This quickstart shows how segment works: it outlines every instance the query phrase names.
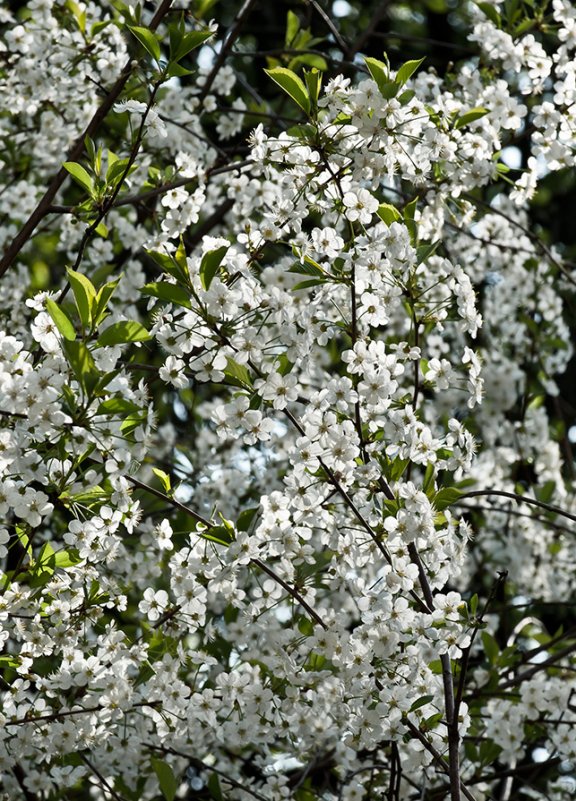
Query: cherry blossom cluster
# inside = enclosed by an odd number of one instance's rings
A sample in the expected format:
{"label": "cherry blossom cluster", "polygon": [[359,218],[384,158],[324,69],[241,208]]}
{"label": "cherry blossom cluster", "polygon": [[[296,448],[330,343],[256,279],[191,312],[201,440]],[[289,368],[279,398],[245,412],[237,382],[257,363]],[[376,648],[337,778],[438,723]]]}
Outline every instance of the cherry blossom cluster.
{"label": "cherry blossom cluster", "polygon": [[[573,165],[576,12],[566,0],[551,2],[554,40],[508,26],[505,3],[480,4],[469,10],[481,58],[443,77],[412,61],[393,70],[386,60],[362,59],[356,78],[302,73],[268,70],[303,123],[284,127],[272,103],[267,125],[245,123],[252,99],[244,78],[224,59],[233,34],[194,14],[197,5],[161,3],[155,16],[113,3],[70,3],[30,0],[22,17],[1,11],[2,169],[0,244],[7,254],[40,202],[43,215],[0,281],[0,774],[6,798],[172,799],[178,797],[320,801],[510,798],[510,776],[519,800],[571,798],[576,722],[573,637],[552,626],[540,609],[573,601],[575,494],[549,408],[573,353],[567,301],[576,279],[559,246],[545,245],[531,229],[529,201],[543,175]],[[524,124],[534,127],[526,170],[513,182],[502,152]],[[81,150],[62,167],[76,183],[60,181],[44,207],[45,193],[77,140]],[[544,751],[547,770],[530,786],[522,784],[523,771],[539,772],[533,749]],[[226,143],[240,139],[250,150],[230,157]],[[100,126],[78,140],[108,101]],[[209,61],[193,61],[199,45]],[[196,71],[181,67],[184,52]]]}

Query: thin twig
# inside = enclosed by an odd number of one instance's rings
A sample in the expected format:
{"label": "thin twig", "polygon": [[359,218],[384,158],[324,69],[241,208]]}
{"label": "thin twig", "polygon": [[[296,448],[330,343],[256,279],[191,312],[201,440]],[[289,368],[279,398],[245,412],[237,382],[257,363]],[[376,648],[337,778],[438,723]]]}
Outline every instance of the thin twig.
{"label": "thin twig", "polygon": [[[414,737],[420,741],[424,747],[432,756],[435,762],[443,771],[445,773],[449,774],[449,767],[443,757],[421,731],[409,719],[405,719],[404,722]],[[459,781],[459,786],[462,793],[469,801],[476,801],[476,799],[468,789]]]}
{"label": "thin twig", "polygon": [[569,527],[548,519],[542,516],[512,509],[501,506],[494,506],[477,504],[471,505],[463,504],[459,501],[455,501],[454,505],[459,507],[464,510],[470,511],[491,512],[496,514],[527,519],[533,521],[542,523],[555,530],[562,531],[574,535],[576,532]]}
{"label": "thin twig", "polygon": [[[112,204],[112,208],[115,208],[127,205],[136,205],[164,194],[176,188],[179,188],[198,180],[193,177],[183,177],[173,181],[145,191],[121,197]],[[213,176],[235,171],[252,165],[253,161],[246,160],[238,162],[231,162],[226,165],[207,170],[204,177],[206,181]],[[46,213],[75,213],[76,206],[51,205]]]}
{"label": "thin twig", "polygon": [[477,616],[476,623],[471,636],[470,643],[463,651],[462,660],[460,666],[460,672],[457,690],[454,703],[454,715],[457,720],[460,707],[462,701],[469,660],[471,652],[475,639],[486,614],[496,594],[507,578],[507,571],[498,575],[491,588],[489,595],[479,616]]}
{"label": "thin twig", "polygon": [[461,498],[485,496],[496,496],[509,498],[518,502],[536,506],[559,515],[576,522],[576,515],[567,512],[559,507],[525,496],[506,491],[498,490],[474,490],[462,494]]}
{"label": "thin twig", "polygon": [[538,663],[531,668],[498,686],[497,690],[504,690],[522,683],[527,680],[540,671],[555,664],[559,660],[576,652],[576,642],[557,652],[541,662]]}
{"label": "thin twig", "polygon": [[212,765],[208,765],[198,758],[173,748],[145,742],[145,746],[152,750],[167,754],[172,754],[187,759],[194,768],[199,771],[213,772],[219,776],[233,787],[241,789],[260,801],[268,801],[268,799],[253,789],[230,777],[223,771]]}
{"label": "thin twig", "polygon": [[349,47],[346,43],[330,17],[319,4],[316,0],[308,0],[309,3],[315,10],[322,19],[330,31],[343,54],[347,55]]}
{"label": "thin twig", "polygon": [[173,498],[129,475],[125,475],[124,478],[135,487],[163,500],[191,517],[198,523],[200,523],[208,528],[213,528],[216,524],[196,512],[192,509]]}
{"label": "thin twig", "polygon": [[548,259],[562,274],[569,282],[576,286],[576,281],[563,263],[558,260],[544,242],[528,228],[503,211],[472,195],[465,193],[463,196],[472,203],[481,206],[491,213],[498,215],[523,232],[542,252]]}
{"label": "thin twig", "polygon": [[295,588],[288,584],[269,567],[259,559],[252,559],[250,562],[258,567],[270,576],[292,596],[308,613],[312,619],[316,622],[326,631],[327,626],[317,613],[311,608],[301,595]]}
{"label": "thin twig", "polygon": [[212,86],[234,43],[240,34],[243,25],[247,17],[257,0],[246,0],[239,11],[215,61],[213,68],[207,77],[202,87],[199,97],[201,102],[208,94]]}
{"label": "thin twig", "polygon": [[117,801],[126,801],[126,798],[118,793],[114,789],[102,774],[82,753],[78,754],[81,759],[97,778],[104,789]]}

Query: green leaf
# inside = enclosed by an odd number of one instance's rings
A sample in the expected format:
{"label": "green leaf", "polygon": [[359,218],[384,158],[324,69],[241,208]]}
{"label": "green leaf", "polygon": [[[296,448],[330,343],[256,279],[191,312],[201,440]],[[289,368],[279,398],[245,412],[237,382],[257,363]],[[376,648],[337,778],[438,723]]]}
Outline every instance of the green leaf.
{"label": "green leaf", "polygon": [[41,565],[48,564],[54,564],[54,550],[52,546],[48,541],[42,547],[38,555],[37,560],[37,564]]}
{"label": "green leaf", "polygon": [[515,27],[512,35],[514,39],[518,38],[523,34],[532,29],[538,27],[539,23],[535,20],[529,17],[523,20]]}
{"label": "green leaf", "polygon": [[396,97],[401,86],[394,81],[388,81],[384,86],[380,87],[381,96],[385,99],[392,99]]}
{"label": "green leaf", "polygon": [[478,595],[474,594],[471,598],[469,602],[469,608],[471,616],[474,617],[476,616],[478,605]]}
{"label": "green leaf", "polygon": [[96,342],[96,347],[111,346],[126,343],[130,343],[146,341],[152,338],[150,334],[144,326],[136,321],[125,320],[113,324],[103,331]]}
{"label": "green leaf", "polygon": [[381,220],[389,226],[394,222],[402,221],[402,217],[400,213],[393,205],[386,203],[381,203],[377,209],[377,213]]}
{"label": "green leaf", "polygon": [[70,341],[75,340],[76,336],[73,324],[63,309],[56,303],[52,299],[48,298],[45,304],[46,310],[52,319],[61,335],[66,339]]}
{"label": "green leaf", "polygon": [[66,270],[68,280],[72,288],[81,322],[84,328],[90,328],[92,321],[92,304],[96,297],[96,291],[90,280],[85,276],[69,268]]}
{"label": "green leaf", "polygon": [[183,58],[190,52],[198,47],[213,36],[213,33],[209,31],[192,31],[185,34],[173,51],[171,46],[170,59],[172,61],[179,61]]}
{"label": "green leaf", "polygon": [[184,77],[193,74],[193,70],[187,69],[175,62],[171,62],[168,66],[164,74],[166,79],[174,77]]}
{"label": "green leaf", "polygon": [[493,22],[493,24],[500,28],[502,24],[502,20],[500,15],[494,5],[488,2],[477,2],[477,5],[482,11],[489,20]]}
{"label": "green leaf", "polygon": [[433,498],[432,501],[434,508],[438,511],[442,511],[457,502],[462,497],[463,493],[459,490],[453,487],[445,488],[439,490]]}
{"label": "green leaf", "polygon": [[188,286],[190,280],[188,268],[178,263],[173,256],[161,252],[153,251],[147,251],[148,255],[152,258],[155,263],[161,267],[163,271],[175,278],[180,282]]}
{"label": "green leaf", "polygon": [[317,279],[312,279],[304,281],[298,283],[291,288],[294,290],[299,290],[316,286],[321,285],[327,283],[327,278],[319,278]]}
{"label": "green leaf", "polygon": [[424,731],[428,731],[437,727],[437,726],[443,719],[446,713],[442,712],[438,712],[426,719],[423,723],[421,721],[420,726]]}
{"label": "green leaf", "polygon": [[205,290],[208,290],[221,265],[223,259],[229,248],[229,244],[205,253],[202,258],[199,272],[202,285]]}
{"label": "green leaf", "polygon": [[397,97],[398,101],[401,105],[405,105],[411,101],[415,97],[416,93],[414,90],[409,89],[401,93]]}
{"label": "green leaf", "polygon": [[389,477],[392,481],[396,481],[400,479],[403,474],[410,463],[410,459],[403,459],[396,457],[391,464],[387,473]]}
{"label": "green leaf", "polygon": [[544,483],[541,487],[535,487],[535,493],[537,500],[546,503],[550,503],[552,500],[556,490],[557,484],[555,480],[549,480]]}
{"label": "green leaf", "polygon": [[476,107],[466,112],[457,119],[454,125],[454,127],[456,130],[461,128],[470,123],[481,118],[490,112],[488,109],[481,107]]}
{"label": "green leaf", "polygon": [[226,368],[224,372],[228,383],[232,384],[232,385],[244,388],[253,386],[251,376],[247,368],[230,358],[228,358]]}
{"label": "green leaf", "polygon": [[92,312],[94,326],[98,326],[105,318],[108,314],[107,308],[108,303],[120,280],[115,281],[109,282],[100,288],[93,303]]}
{"label": "green leaf", "polygon": [[94,183],[92,178],[85,168],[80,164],[73,162],[64,162],[63,166],[75,181],[90,194],[91,198],[94,194]]}
{"label": "green leaf", "polygon": [[91,39],[95,38],[98,34],[112,23],[114,19],[110,18],[96,22],[91,26],[90,33],[90,37]]}
{"label": "green leaf", "polygon": [[403,213],[404,222],[409,232],[412,245],[416,248],[418,237],[417,225],[415,221],[415,214],[418,197],[417,197],[404,206]]}
{"label": "green leaf", "polygon": [[75,2],[75,0],[66,0],[65,6],[70,9],[70,10],[74,16],[80,31],[83,35],[85,33],[86,23],[86,9],[82,10],[78,3]]}
{"label": "green leaf", "polygon": [[423,490],[429,497],[434,491],[434,481],[436,473],[434,463],[428,463],[425,472],[423,483]]}
{"label": "green leaf", "polygon": [[78,553],[74,548],[70,550],[60,550],[54,554],[54,563],[56,568],[65,568],[77,565],[82,561]]}
{"label": "green leaf", "polygon": [[20,658],[15,656],[8,654],[0,656],[0,670],[11,668],[17,668],[21,663]]}
{"label": "green leaf", "polygon": [[213,526],[208,529],[202,530],[196,530],[195,533],[202,538],[216,543],[222,545],[229,546],[234,540],[233,533],[226,526],[222,525],[220,526]]}
{"label": "green leaf", "polygon": [[149,681],[156,673],[154,669],[148,664],[143,664],[138,673],[134,681],[133,687],[137,687]]}
{"label": "green leaf", "polygon": [[289,63],[288,68],[292,70],[301,65],[319,70],[320,72],[324,72],[328,69],[328,65],[325,59],[320,55],[313,53],[304,53],[293,58]]}
{"label": "green leaf", "polygon": [[311,70],[304,73],[307,88],[311,103],[311,109],[317,112],[317,107],[322,81],[322,74],[317,68],[312,68]]}
{"label": "green leaf", "polygon": [[406,62],[398,69],[395,81],[401,86],[405,85],[415,71],[418,69],[425,59],[425,57],[418,60],[411,60]]}
{"label": "green leaf", "polygon": [[425,695],[415,701],[410,708],[410,713],[428,704],[434,700],[435,696],[431,695]]}
{"label": "green leaf", "polygon": [[300,28],[300,22],[298,16],[293,11],[289,10],[287,13],[287,19],[285,39],[285,44],[287,48],[291,49]]}
{"label": "green leaf", "polygon": [[171,483],[170,476],[164,471],[158,468],[152,468],[152,472],[154,473],[161,483],[166,494],[169,494],[171,491]]}
{"label": "green leaf", "polygon": [[479,756],[481,764],[493,766],[502,751],[501,747],[491,740],[485,740],[480,743],[479,750]]}
{"label": "green leaf", "polygon": [[449,10],[449,6],[447,0],[425,0],[425,4],[429,10],[436,14],[446,14]]}
{"label": "green leaf", "polygon": [[160,44],[154,33],[147,28],[136,26],[129,27],[130,32],[135,36],[149,54],[154,58],[156,62],[160,62],[161,53]]}
{"label": "green leaf", "polygon": [[120,370],[114,370],[100,375],[99,379],[95,388],[95,392],[100,395],[106,388],[111,381],[119,374]]}
{"label": "green leaf", "polygon": [[489,662],[494,665],[498,658],[500,651],[498,644],[492,635],[486,631],[482,631],[481,636],[484,647],[484,650]]}
{"label": "green leaf", "polygon": [[367,67],[372,77],[377,84],[379,89],[389,83],[389,69],[387,64],[372,57],[365,57],[364,60]]}
{"label": "green leaf", "polygon": [[389,65],[371,57],[365,57],[364,60],[369,71],[372,77],[376,83],[381,94],[384,99],[392,99],[397,95],[401,87],[400,83],[389,79]]}
{"label": "green leaf", "polygon": [[[112,160],[113,154],[109,152],[108,160],[109,162],[105,178],[106,184],[111,185],[115,187],[117,183],[124,175],[127,171],[129,166],[129,159],[127,158],[119,159],[114,157],[115,160]],[[135,169],[138,165],[134,164],[130,167]]]}
{"label": "green leaf", "polygon": [[236,524],[236,529],[239,531],[248,531],[251,525],[259,510],[259,507],[254,507],[243,510],[238,517]]}
{"label": "green leaf", "polygon": [[418,247],[416,251],[416,264],[418,265],[426,261],[430,256],[434,254],[440,244],[440,240],[433,243],[424,245]]}
{"label": "green leaf", "polygon": [[[81,504],[90,507],[92,504],[97,503],[103,500],[108,496],[106,492],[101,486],[96,486],[82,492],[76,493],[74,495],[70,496],[72,501],[76,504]],[[66,496],[60,496],[61,498]]]}
{"label": "green leaf", "polygon": [[123,421],[120,426],[120,430],[123,435],[126,436],[142,425],[146,419],[146,411],[139,411],[139,412],[128,415]]}
{"label": "green leaf", "polygon": [[167,762],[152,758],[152,766],[158,779],[161,791],[166,801],[174,801],[178,787],[178,783],[171,767]]}
{"label": "green leaf", "polygon": [[141,290],[143,294],[151,296],[170,303],[187,308],[191,308],[191,303],[188,293],[180,286],[167,282],[155,282],[146,284]]}
{"label": "green leaf", "polygon": [[300,262],[295,263],[286,271],[291,273],[319,277],[324,277],[326,272],[313,260],[308,257],[304,257],[304,263]]}
{"label": "green leaf", "polygon": [[96,159],[96,148],[94,143],[92,139],[87,135],[84,139],[85,148],[91,164],[93,165]]}
{"label": "green leaf", "polygon": [[417,205],[418,197],[416,197],[404,206],[403,211],[403,216],[405,220],[409,219],[414,220],[416,207]]}
{"label": "green leaf", "polygon": [[224,797],[221,789],[218,775],[216,773],[212,773],[209,778],[207,782],[207,787],[213,800],[214,801],[224,801]]}
{"label": "green leaf", "polygon": [[133,402],[127,399],[119,397],[115,397],[113,398],[109,398],[104,401],[98,406],[97,413],[99,415],[106,415],[129,414],[142,410]]}
{"label": "green leaf", "polygon": [[212,8],[219,0],[197,0],[196,4],[195,2],[194,14],[197,19],[204,19],[208,13]]}
{"label": "green leaf", "polygon": [[108,237],[109,231],[107,225],[101,220],[98,224],[94,230],[96,234],[100,236],[105,239]]}
{"label": "green leaf", "polygon": [[285,376],[289,374],[294,367],[294,363],[290,361],[286,354],[287,353],[281,353],[276,360],[277,367],[277,371],[281,376]]}
{"label": "green leaf", "polygon": [[97,368],[93,358],[85,343],[78,341],[70,341],[64,340],[62,343],[63,350],[73,372],[79,384],[83,391],[89,394],[93,392],[100,377],[100,373]]}
{"label": "green leaf", "polygon": [[276,67],[269,70],[264,70],[268,76],[278,84],[303,110],[306,114],[310,114],[311,107],[310,100],[307,90],[303,82],[295,73],[288,69],[281,67]]}

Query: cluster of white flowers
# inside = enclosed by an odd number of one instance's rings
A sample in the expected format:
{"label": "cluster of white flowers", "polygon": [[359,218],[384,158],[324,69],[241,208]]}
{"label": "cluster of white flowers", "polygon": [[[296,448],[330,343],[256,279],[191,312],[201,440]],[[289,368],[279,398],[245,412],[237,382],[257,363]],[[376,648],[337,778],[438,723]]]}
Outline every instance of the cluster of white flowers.
{"label": "cluster of white flowers", "polygon": [[[132,63],[135,79],[109,111],[111,136],[100,129],[81,170],[67,165],[80,186],[64,186],[0,283],[0,778],[7,797],[41,801],[65,798],[168,799],[198,791],[213,799],[327,801],[445,797],[483,801],[506,794],[501,781],[518,775],[517,798],[565,800],[568,790],[555,765],[576,758],[573,644],[539,611],[538,604],[573,603],[576,544],[556,505],[574,518],[576,499],[546,407],[572,355],[563,290],[574,277],[558,252],[533,234],[527,204],[543,174],[574,165],[576,13],[567,0],[551,2],[557,47],[552,56],[532,31],[507,32],[503,2],[471,8],[473,32],[489,69],[469,63],[445,79],[421,67],[405,80],[373,60],[357,81],[339,76],[327,81],[305,125],[272,134],[260,124],[250,135],[250,157],[226,163],[225,143],[242,132],[250,96],[230,64],[162,74],[183,32],[160,21],[158,41],[171,42],[155,65],[128,60],[136,40],[157,46],[147,17],[118,19],[111,3],[30,1],[24,19],[3,11],[0,130],[2,246],[10,244],[48,187],[68,148],[97,112],[96,87],[107,87]],[[534,126],[527,169],[513,187],[503,182],[500,152],[521,125]],[[547,749],[551,770],[526,791],[516,765],[538,772],[533,747]],[[526,473],[526,500],[542,507],[511,504]],[[21,180],[8,143],[29,166]]]}

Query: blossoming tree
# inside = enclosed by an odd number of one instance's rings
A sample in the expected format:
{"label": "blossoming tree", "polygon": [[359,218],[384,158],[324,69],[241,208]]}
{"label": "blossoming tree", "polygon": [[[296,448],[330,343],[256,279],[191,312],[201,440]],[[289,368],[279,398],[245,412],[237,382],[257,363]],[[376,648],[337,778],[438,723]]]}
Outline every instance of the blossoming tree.
{"label": "blossoming tree", "polygon": [[574,796],[576,747],[574,576],[576,502],[574,471],[558,385],[572,357],[576,271],[566,248],[533,223],[539,187],[575,165],[576,12],[569,0],[466,3],[454,11],[466,58],[439,72],[420,59],[372,54],[379,21],[388,13],[401,37],[405,3],[375,3],[373,20],[354,38],[354,21],[372,4],[279,3],[281,34],[265,53],[254,45],[258,0],[143,3],[34,0],[0,10],[1,161],[0,294],[0,640],[0,772],[4,799],[167,799],[346,801],[568,799]]}

